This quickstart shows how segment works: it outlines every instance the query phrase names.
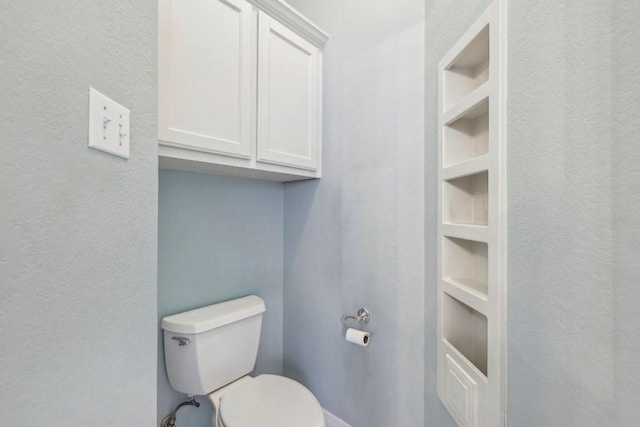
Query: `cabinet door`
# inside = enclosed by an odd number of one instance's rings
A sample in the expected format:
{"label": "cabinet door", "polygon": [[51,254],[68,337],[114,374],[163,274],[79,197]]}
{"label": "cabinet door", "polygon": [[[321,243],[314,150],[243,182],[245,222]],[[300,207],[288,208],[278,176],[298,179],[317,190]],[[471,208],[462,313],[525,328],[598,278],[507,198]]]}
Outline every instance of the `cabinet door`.
{"label": "cabinet door", "polygon": [[321,55],[319,49],[283,25],[261,11],[259,17],[258,101],[258,161],[277,164],[317,171],[319,158],[321,100]]}
{"label": "cabinet door", "polygon": [[244,0],[159,0],[159,137],[161,144],[244,158],[250,158],[255,132],[255,122],[256,36],[254,31],[256,17],[252,6]]}

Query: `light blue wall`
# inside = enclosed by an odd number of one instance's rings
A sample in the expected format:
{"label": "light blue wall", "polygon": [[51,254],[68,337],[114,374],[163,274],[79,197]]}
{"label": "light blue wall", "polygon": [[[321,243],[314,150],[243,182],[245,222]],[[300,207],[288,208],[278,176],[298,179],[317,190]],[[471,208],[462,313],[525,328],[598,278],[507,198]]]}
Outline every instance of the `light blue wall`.
{"label": "light blue wall", "polygon": [[[640,287],[637,282],[640,275],[640,116],[640,72],[640,56],[638,52],[638,41],[640,37],[640,2],[632,0],[615,0],[610,11],[610,25],[612,32],[609,54],[604,53],[604,58],[611,58],[611,104],[611,148],[612,230],[613,246],[611,272],[613,330],[610,338],[613,345],[614,374],[613,411],[615,423],[622,426],[632,425],[640,420],[640,371],[639,366],[640,344],[640,317],[638,307],[640,300]],[[607,122],[607,117],[601,117],[600,122]]]}
{"label": "light blue wall", "polygon": [[[291,4],[330,34],[324,58],[323,179],[318,182],[289,183],[285,187],[285,273],[284,338],[285,372],[310,387],[324,407],[355,426],[424,426],[423,389],[425,340],[424,293],[424,149],[423,132],[424,110],[424,2],[419,0],[349,1],[290,0]],[[366,306],[372,312],[372,321],[365,327],[373,333],[371,345],[365,349],[345,342],[341,321],[343,314],[354,314],[360,306]]]}
{"label": "light blue wall", "polygon": [[640,96],[638,41],[640,37],[640,3],[633,0],[596,1],[518,1],[509,2],[508,165],[509,184],[508,343],[509,425],[520,426],[636,426],[640,417],[640,370],[638,364],[640,319],[638,315],[640,259],[640,158],[638,100]]}
{"label": "light blue wall", "polygon": [[[158,270],[158,321],[164,316],[254,293],[264,299],[267,309],[263,319],[261,342],[255,373],[282,373],[283,251],[283,184],[209,175],[161,171],[159,185]],[[174,391],[169,384],[166,374],[162,338],[159,334],[158,371],[158,420],[170,413],[185,396]],[[181,427],[210,427],[212,407],[206,396],[199,399],[202,405],[198,410],[190,407],[180,410],[178,420]]]}
{"label": "light blue wall", "polygon": [[[17,426],[128,426],[153,427],[156,419],[156,262],[157,238],[156,47],[157,1],[149,0],[119,2],[87,0],[75,1],[2,0],[0,7],[0,137],[1,148],[0,161],[0,414],[3,424]],[[89,85],[128,107],[131,112],[131,156],[129,161],[87,148]]]}
{"label": "light blue wall", "polygon": [[[637,285],[640,232],[640,155],[637,101],[640,97],[637,47],[640,5],[632,0],[543,2],[509,1],[509,297],[508,302],[509,322],[509,425],[633,426],[640,415],[640,380],[636,361],[640,350]],[[406,244],[401,230],[393,224],[393,212],[405,209],[396,192],[398,165],[392,149],[380,150],[390,123],[402,127],[396,111],[385,111],[389,95],[380,96],[395,78],[396,55],[375,49],[369,36],[375,33],[378,44],[396,37],[386,31],[393,25],[412,27],[398,15],[406,1],[394,8],[384,3],[372,5],[340,4],[299,0],[291,2],[333,35],[326,57],[325,98],[325,178],[319,183],[288,184],[285,195],[285,371],[308,384],[328,408],[357,425],[421,425],[417,418],[389,422],[399,406],[397,398],[384,395],[390,389],[401,397],[420,392],[400,380],[403,371],[394,346],[385,347],[387,360],[376,359],[377,350],[342,347],[336,319],[359,306],[387,303],[385,325],[371,324],[377,335],[394,335],[386,328],[412,316],[394,310],[396,300],[407,294],[425,298],[425,405],[424,426],[454,426],[435,395],[435,212],[436,129],[437,62],[491,1],[483,0],[426,2],[425,115],[425,286],[424,293],[393,280],[395,266],[412,266],[411,262],[394,254]],[[394,294],[386,294],[381,281],[395,284]],[[364,394],[356,392],[358,386],[376,391]],[[373,78],[380,69],[386,81]]]}

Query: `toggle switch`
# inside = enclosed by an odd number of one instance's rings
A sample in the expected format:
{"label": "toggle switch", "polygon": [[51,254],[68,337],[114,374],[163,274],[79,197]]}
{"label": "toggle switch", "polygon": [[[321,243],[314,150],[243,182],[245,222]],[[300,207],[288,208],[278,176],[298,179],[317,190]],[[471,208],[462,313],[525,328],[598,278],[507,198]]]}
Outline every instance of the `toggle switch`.
{"label": "toggle switch", "polygon": [[128,159],[130,154],[129,127],[130,114],[129,110],[92,88],[90,88],[89,93],[89,147],[106,152],[110,154]]}

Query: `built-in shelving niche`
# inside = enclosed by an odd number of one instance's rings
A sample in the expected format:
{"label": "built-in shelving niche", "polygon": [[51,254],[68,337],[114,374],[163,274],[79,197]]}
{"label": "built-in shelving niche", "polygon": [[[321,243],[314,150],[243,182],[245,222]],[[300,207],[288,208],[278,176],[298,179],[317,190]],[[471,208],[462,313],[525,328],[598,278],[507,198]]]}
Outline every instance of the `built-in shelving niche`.
{"label": "built-in shelving niche", "polygon": [[489,60],[490,58],[490,28],[487,24],[460,53],[447,68],[444,73],[444,91],[446,94],[444,105],[445,111],[458,103],[466,96],[489,80],[490,74]]}
{"label": "built-in shelving niche", "polygon": [[444,326],[443,337],[474,366],[485,376],[487,376],[487,365],[488,325],[486,316],[445,293],[443,297],[443,306]]}
{"label": "built-in shelving niche", "polygon": [[506,333],[505,329],[506,263],[506,91],[506,45],[505,38],[506,0],[496,0],[439,62],[438,154],[438,394],[459,427],[493,427],[505,424],[504,414]]}
{"label": "built-in shelving niche", "polygon": [[455,286],[461,286],[486,299],[488,291],[488,245],[483,242],[479,242],[450,237],[444,237],[443,246],[443,279],[447,282]]}
{"label": "built-in shelving niche", "polygon": [[449,180],[444,182],[444,205],[443,220],[445,223],[466,225],[477,225],[484,226],[488,225],[488,172],[485,171],[480,173]]}

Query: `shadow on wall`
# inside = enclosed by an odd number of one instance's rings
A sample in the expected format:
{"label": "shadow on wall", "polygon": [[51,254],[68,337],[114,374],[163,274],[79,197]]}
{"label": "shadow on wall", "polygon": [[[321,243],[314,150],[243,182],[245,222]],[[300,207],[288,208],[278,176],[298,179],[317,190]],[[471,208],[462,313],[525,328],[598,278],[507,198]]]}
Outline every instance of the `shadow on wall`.
{"label": "shadow on wall", "polygon": [[[376,2],[291,0],[291,4],[332,35],[324,55],[323,178],[311,196],[306,183],[287,185],[285,189],[285,289],[284,335],[285,373],[309,387],[325,408],[355,426],[424,425],[423,395],[424,349],[424,215],[423,113],[424,51],[424,1],[381,0]],[[373,320],[363,328],[373,332],[371,344],[366,349],[346,342],[341,321],[343,315],[355,313],[362,305],[371,310]]]}

